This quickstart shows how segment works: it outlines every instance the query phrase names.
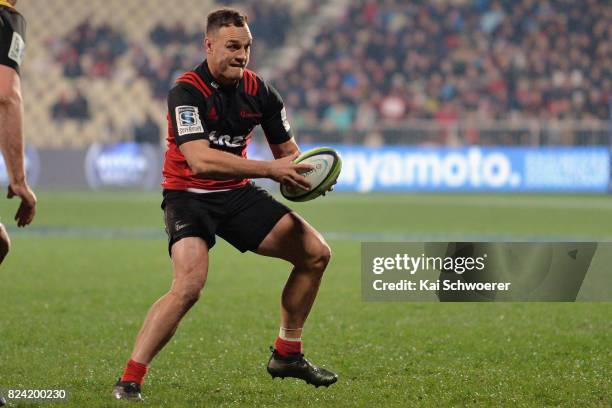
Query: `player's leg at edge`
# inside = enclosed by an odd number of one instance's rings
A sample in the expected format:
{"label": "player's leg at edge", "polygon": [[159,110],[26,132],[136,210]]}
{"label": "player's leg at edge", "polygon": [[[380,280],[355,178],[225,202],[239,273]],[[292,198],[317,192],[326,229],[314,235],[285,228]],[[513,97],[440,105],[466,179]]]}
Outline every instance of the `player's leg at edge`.
{"label": "player's leg at edge", "polygon": [[324,239],[318,232],[296,213],[292,212],[283,216],[258,247],[256,252],[262,255],[284,259],[292,264],[293,268],[282,293],[280,309],[281,317],[279,334],[275,341],[267,368],[271,377],[292,377],[301,379],[316,387],[331,385],[337,381],[338,376],[334,373],[309,362],[302,353],[302,329],[316,297],[322,277],[331,257],[331,251]]}
{"label": "player's leg at edge", "polygon": [[158,352],[164,347],[174,334],[182,318],[199,299],[207,278],[208,268],[208,246],[203,239],[195,237],[187,237],[178,241],[172,246],[173,280],[170,291],[158,300],[151,308],[136,339],[135,345],[122,377],[118,381],[113,391],[114,398],[138,401],[142,400],[141,389],[148,366]]}
{"label": "player's leg at edge", "polygon": [[0,225],[0,264],[1,264],[8,253],[10,249],[11,244],[9,236],[5,227],[1,222]]}

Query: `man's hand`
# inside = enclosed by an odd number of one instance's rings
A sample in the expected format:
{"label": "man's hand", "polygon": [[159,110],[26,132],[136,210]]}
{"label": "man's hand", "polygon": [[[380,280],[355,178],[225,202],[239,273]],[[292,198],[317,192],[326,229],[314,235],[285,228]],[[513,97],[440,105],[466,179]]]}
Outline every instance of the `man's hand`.
{"label": "man's hand", "polygon": [[326,191],[322,193],[322,197],[323,196],[327,195],[325,194],[334,190],[334,187],[337,183],[337,179]]}
{"label": "man's hand", "polygon": [[17,222],[18,227],[24,227],[32,222],[35,214],[35,209],[37,200],[35,195],[26,182],[21,184],[13,184],[9,185],[8,190],[7,198],[11,199],[13,197],[18,195],[21,199],[21,203],[14,218]]}
{"label": "man's hand", "polygon": [[300,174],[305,173],[315,168],[312,165],[304,163],[296,164],[292,162],[299,156],[299,151],[293,154],[276,160],[270,161],[269,176],[272,179],[282,184],[289,186],[301,188],[306,190],[310,190],[311,186],[305,177]]}

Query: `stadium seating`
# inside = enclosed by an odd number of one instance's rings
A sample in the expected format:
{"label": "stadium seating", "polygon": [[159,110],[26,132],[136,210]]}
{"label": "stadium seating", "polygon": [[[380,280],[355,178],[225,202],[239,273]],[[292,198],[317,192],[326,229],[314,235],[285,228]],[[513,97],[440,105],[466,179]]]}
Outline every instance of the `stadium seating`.
{"label": "stadium seating", "polygon": [[612,52],[609,41],[612,28],[609,22],[612,8],[609,2],[601,0],[575,2],[559,0],[536,2],[528,0],[506,1],[409,1],[391,0],[383,2],[367,0],[353,2],[339,23],[320,32],[312,48],[306,51],[292,68],[278,77],[288,79],[277,84],[285,96],[299,123],[316,126],[321,123],[341,131],[350,125],[370,127],[382,120],[390,123],[410,119],[430,119],[439,123],[455,123],[459,117],[482,121],[505,119],[527,120],[609,119],[609,99],[612,94]]}
{"label": "stadium seating", "polygon": [[[23,72],[25,106],[27,113],[26,131],[28,142],[39,147],[82,147],[98,141],[132,140],[131,132],[134,122],[142,121],[147,114],[157,119],[160,129],[165,129],[165,95],[177,71],[189,69],[202,59],[201,38],[208,12],[218,6],[213,0],[183,0],[170,4],[161,0],[149,0],[145,3],[137,0],[95,0],[86,2],[75,2],[67,0],[48,0],[42,8],[30,2],[20,2],[19,9],[28,20],[28,50]],[[267,27],[275,24],[283,34],[291,27],[291,18],[298,18],[308,11],[305,1],[292,2],[287,0],[261,2],[253,0],[236,4],[251,16],[254,34],[258,35],[259,47],[265,49],[267,43],[278,47],[278,36]],[[83,120],[54,120],[53,107],[65,94],[83,93],[89,104],[90,117]],[[151,40],[151,33],[160,26],[171,29],[183,28],[190,42],[186,44],[171,42],[161,47]],[[115,47],[124,42],[128,49],[118,51],[109,63],[98,70],[94,67],[98,51],[106,45]],[[84,31],[99,39],[88,47],[81,44]],[[80,67],[78,76],[65,66],[75,56]],[[151,77],[144,76],[142,69],[146,66],[154,73]],[[265,12],[273,8],[281,11],[274,15]],[[109,123],[113,123],[113,133],[109,132]],[[260,11],[252,14],[255,4]],[[81,29],[86,24],[89,30]]]}
{"label": "stadium seating", "polygon": [[[283,94],[294,128],[301,130],[305,141],[377,143],[487,144],[606,143],[606,126],[602,121],[610,118],[612,49],[610,45],[612,5],[604,0],[535,2],[530,0],[505,1],[497,0],[384,1],[363,0],[347,2],[342,17],[322,26],[307,48],[301,48],[294,32],[299,25],[306,24],[328,3],[323,0],[253,0],[222,2],[244,8],[251,17],[251,26],[256,38],[252,66],[267,69],[268,78]],[[23,74],[27,117],[27,133],[30,143],[43,147],[84,146],[98,140],[111,141],[131,139],[131,128],[148,114],[157,119],[160,129],[165,129],[165,95],[177,72],[191,67],[203,58],[200,41],[206,14],[216,6],[213,0],[182,0],[171,4],[161,0],[117,0],[93,0],[85,3],[66,0],[48,0],[43,8],[26,1],[18,5],[28,21],[28,50]],[[83,120],[53,120],[53,107],[64,94],[82,93],[89,102],[90,117]],[[581,123],[555,136],[549,131],[533,133],[543,122],[577,120]],[[283,47],[301,51],[286,71],[277,67],[284,54],[265,59]],[[473,130],[485,123],[489,130]],[[441,129],[432,133],[432,126]]]}

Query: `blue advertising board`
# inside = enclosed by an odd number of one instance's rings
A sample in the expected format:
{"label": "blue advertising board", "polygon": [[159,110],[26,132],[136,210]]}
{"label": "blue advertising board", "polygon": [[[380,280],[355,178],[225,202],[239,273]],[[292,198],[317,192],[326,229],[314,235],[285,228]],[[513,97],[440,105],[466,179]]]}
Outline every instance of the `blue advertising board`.
{"label": "blue advertising board", "polygon": [[[41,170],[40,159],[37,149],[31,146],[26,146],[24,152],[24,165],[29,185],[33,187],[37,186]],[[9,182],[9,177],[3,155],[0,153],[0,186],[8,186]]]}
{"label": "blue advertising board", "polygon": [[85,157],[85,174],[89,186],[94,189],[109,187],[114,188],[128,188],[151,189],[159,188],[159,184],[161,180],[161,173],[158,149],[152,145],[129,142],[122,142],[114,144],[106,145],[95,143],[90,146]]}
{"label": "blue advertising board", "polygon": [[[610,177],[610,150],[606,147],[463,147],[459,148],[390,146],[375,147],[332,145],[342,155],[343,168],[336,187],[336,191],[375,192],[434,191],[445,192],[578,192],[605,193],[609,191]],[[303,151],[316,146],[302,145]]]}

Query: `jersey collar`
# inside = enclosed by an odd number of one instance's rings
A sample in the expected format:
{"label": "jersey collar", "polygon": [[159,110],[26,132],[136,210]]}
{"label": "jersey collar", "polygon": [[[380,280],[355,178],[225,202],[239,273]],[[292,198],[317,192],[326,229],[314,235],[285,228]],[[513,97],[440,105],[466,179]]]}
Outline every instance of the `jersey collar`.
{"label": "jersey collar", "polygon": [[235,85],[226,85],[218,83],[213,76],[209,69],[208,65],[207,60],[204,60],[202,64],[198,66],[196,70],[203,78],[209,84],[216,90],[231,91],[237,89],[240,85],[244,79],[240,79]]}

